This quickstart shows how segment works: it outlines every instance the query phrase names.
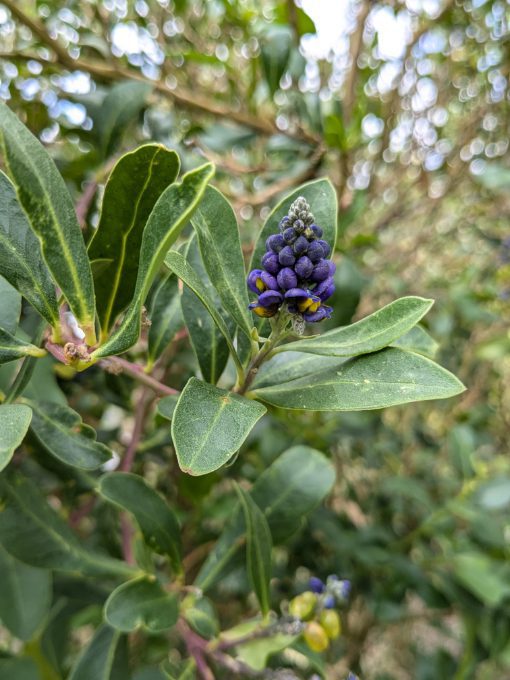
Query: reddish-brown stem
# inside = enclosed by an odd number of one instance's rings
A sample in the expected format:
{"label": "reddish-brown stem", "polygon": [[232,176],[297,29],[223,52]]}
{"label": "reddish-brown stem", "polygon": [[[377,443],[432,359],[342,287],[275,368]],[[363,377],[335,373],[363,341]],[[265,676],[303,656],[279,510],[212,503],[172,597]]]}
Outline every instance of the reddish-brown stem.
{"label": "reddish-brown stem", "polygon": [[179,395],[179,391],[164,384],[145,372],[144,367],[140,365],[130,362],[120,357],[116,357],[112,356],[100,362],[100,366],[114,373],[125,373],[146,386],[151,388],[158,396]]}
{"label": "reddish-brown stem", "polygon": [[207,645],[207,641],[194,632],[182,618],[178,623],[178,629],[186,645],[188,653],[195,661],[198,673],[202,680],[215,680],[212,672],[207,663],[205,656],[205,650]]}
{"label": "reddish-brown stem", "polygon": [[134,424],[130,442],[127,447],[119,466],[119,470],[126,472],[130,471],[132,467],[136,453],[142,437],[145,420],[150,404],[152,400],[146,398],[146,392],[144,392],[137,403],[135,414]]}
{"label": "reddish-brown stem", "polygon": [[75,208],[78,221],[82,229],[85,228],[87,215],[97,190],[98,184],[96,181],[92,181],[86,184],[85,189],[76,204]]}

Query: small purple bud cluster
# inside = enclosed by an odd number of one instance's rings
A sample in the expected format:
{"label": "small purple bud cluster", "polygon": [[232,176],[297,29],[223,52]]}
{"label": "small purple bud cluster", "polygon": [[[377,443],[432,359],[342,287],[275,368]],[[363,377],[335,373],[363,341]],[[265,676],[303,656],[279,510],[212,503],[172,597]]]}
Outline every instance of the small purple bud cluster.
{"label": "small purple bud cluster", "polygon": [[332,308],[323,303],[333,294],[335,287],[334,280],[335,264],[328,258],[331,252],[331,247],[322,237],[322,229],[316,225],[308,203],[302,196],[292,203],[288,214],[280,222],[280,233],[269,236],[266,242],[266,251],[261,261],[262,269],[255,269],[250,272],[247,281],[249,289],[258,295],[257,301],[250,304],[249,308],[257,315],[263,317],[272,317],[285,305],[290,313],[301,316],[306,322],[318,322],[331,316]]}
{"label": "small purple bud cluster", "polygon": [[311,577],[309,583],[310,590],[314,593],[321,596],[323,607],[327,609],[335,608],[339,604],[344,603],[349,597],[351,589],[351,582],[348,580],[342,580],[333,574],[327,577],[326,583],[317,577]]}

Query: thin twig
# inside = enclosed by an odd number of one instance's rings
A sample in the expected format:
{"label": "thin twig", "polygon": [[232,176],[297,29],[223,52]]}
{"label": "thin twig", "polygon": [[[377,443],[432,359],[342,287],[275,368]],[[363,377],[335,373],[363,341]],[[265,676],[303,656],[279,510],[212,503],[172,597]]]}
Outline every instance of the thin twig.
{"label": "thin twig", "polygon": [[99,362],[99,365],[106,370],[113,373],[125,373],[137,381],[151,388],[158,396],[178,395],[179,391],[162,383],[152,376],[146,373],[143,366],[131,362],[120,357],[112,356]]}

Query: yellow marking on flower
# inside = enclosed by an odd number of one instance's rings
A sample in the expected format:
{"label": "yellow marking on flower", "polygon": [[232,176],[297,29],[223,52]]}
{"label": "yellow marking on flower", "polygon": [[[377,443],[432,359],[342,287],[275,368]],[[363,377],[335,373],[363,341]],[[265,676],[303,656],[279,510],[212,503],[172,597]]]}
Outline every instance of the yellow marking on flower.
{"label": "yellow marking on flower", "polygon": [[261,278],[257,278],[255,282],[255,285],[257,289],[261,292],[262,292],[267,288]]}
{"label": "yellow marking on flower", "polygon": [[274,316],[275,312],[275,311],[270,308],[266,308],[261,306],[257,306],[252,309],[252,311],[256,314],[261,317],[270,317]]}

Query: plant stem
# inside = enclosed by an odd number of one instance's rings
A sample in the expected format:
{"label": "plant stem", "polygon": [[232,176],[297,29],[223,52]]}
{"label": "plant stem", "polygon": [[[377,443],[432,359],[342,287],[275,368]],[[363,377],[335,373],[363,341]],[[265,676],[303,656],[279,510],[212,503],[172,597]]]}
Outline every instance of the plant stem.
{"label": "plant stem", "polygon": [[178,395],[179,391],[162,383],[152,376],[147,374],[143,366],[131,362],[120,357],[116,357],[112,356],[99,362],[99,365],[106,370],[115,373],[124,373],[141,383],[150,388],[159,396]]}

